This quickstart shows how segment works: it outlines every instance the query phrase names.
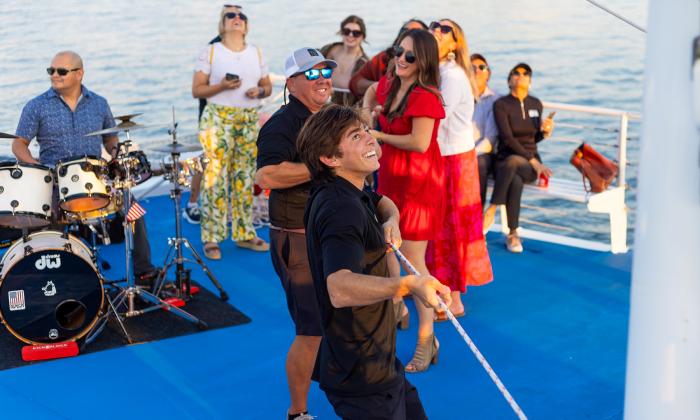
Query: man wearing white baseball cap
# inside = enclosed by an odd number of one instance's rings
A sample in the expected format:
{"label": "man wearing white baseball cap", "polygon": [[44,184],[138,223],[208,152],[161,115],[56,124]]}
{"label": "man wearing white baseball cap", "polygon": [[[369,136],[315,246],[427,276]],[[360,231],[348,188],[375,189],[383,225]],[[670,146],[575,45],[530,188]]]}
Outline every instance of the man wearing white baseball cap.
{"label": "man wearing white baseball cap", "polygon": [[336,64],[333,60],[327,60],[316,48],[300,48],[289,55],[285,63],[286,88],[290,91],[289,102],[280,108],[265,124],[260,131],[257,139],[258,153],[255,181],[260,187],[271,190],[269,201],[271,259],[285,291],[289,311],[295,326],[295,338],[288,351],[286,362],[286,374],[290,392],[291,404],[288,410],[288,419],[309,420],[307,405],[308,391],[322,333],[320,315],[307,254],[303,216],[309,194],[311,177],[307,168],[301,161],[296,147],[297,137],[307,118],[321,109],[328,101],[332,92],[331,76]]}

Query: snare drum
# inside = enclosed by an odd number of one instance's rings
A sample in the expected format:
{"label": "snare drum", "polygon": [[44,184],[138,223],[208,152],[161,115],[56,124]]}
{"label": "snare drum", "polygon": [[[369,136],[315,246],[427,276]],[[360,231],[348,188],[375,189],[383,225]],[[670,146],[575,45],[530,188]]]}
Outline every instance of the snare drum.
{"label": "snare drum", "polygon": [[20,340],[30,344],[48,343],[79,339],[91,331],[103,313],[105,300],[102,279],[92,259],[92,254],[86,245],[76,237],[55,231],[41,231],[29,235],[26,241],[20,240],[14,243],[0,261],[2,268],[0,275],[0,315],[8,331]]}
{"label": "snare drum", "polygon": [[83,212],[64,212],[62,221],[66,223],[77,222],[96,223],[98,219],[108,217],[119,211],[123,208],[123,195],[121,191],[115,190],[110,198],[109,204],[101,209]]}
{"label": "snare drum", "polygon": [[50,168],[42,165],[10,161],[0,162],[0,225],[22,228],[32,228],[45,226],[51,223],[52,205],[52,197],[54,181]]}
{"label": "snare drum", "polygon": [[57,181],[59,189],[59,205],[63,210],[76,213],[92,211],[106,207],[110,202],[110,193],[111,189],[105,182],[107,164],[103,159],[92,156],[82,156],[59,162],[56,167]]}

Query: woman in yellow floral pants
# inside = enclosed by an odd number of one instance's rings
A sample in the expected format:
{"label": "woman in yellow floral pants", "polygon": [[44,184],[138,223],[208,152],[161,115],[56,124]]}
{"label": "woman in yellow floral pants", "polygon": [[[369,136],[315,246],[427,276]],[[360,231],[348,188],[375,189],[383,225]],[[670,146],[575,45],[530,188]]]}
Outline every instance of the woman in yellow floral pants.
{"label": "woman in yellow floral pants", "polygon": [[201,50],[197,58],[192,85],[192,96],[209,101],[200,119],[199,138],[209,162],[205,170],[200,192],[201,234],[205,257],[212,259],[221,259],[221,252],[218,243],[228,238],[230,222],[231,237],[237,246],[257,251],[268,251],[269,245],[257,236],[253,226],[253,186],[257,152],[258,115],[256,110],[261,104],[261,99],[270,96],[272,89],[268,68],[260,49],[246,42],[249,25],[248,17],[242,11],[240,6],[224,5],[220,13],[218,25],[220,40],[211,43]]}
{"label": "woman in yellow floral pants", "polygon": [[270,247],[262,239],[257,238],[253,223],[252,213],[254,176],[256,165],[257,149],[256,142],[258,130],[258,116],[256,108],[240,108],[223,106],[209,103],[203,113],[200,123],[200,132],[199,137],[206,155],[210,159],[204,173],[201,194],[201,237],[203,243],[218,243],[228,238],[229,218],[231,222],[231,238],[239,246],[255,250],[265,251]]}

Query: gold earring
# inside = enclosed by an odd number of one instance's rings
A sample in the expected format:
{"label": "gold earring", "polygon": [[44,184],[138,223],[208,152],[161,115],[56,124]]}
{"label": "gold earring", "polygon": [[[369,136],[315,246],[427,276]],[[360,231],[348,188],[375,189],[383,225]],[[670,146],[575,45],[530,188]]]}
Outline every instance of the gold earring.
{"label": "gold earring", "polygon": [[455,53],[452,51],[450,51],[447,55],[447,59],[450,61],[454,61],[456,57]]}

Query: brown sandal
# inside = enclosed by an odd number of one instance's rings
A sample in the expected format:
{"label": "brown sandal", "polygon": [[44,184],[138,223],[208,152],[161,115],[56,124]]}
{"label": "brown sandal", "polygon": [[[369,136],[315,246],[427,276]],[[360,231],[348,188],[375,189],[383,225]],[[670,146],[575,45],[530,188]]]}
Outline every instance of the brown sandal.
{"label": "brown sandal", "polygon": [[214,242],[208,242],[204,244],[204,254],[206,258],[213,260],[220,260],[221,258],[221,251],[219,246],[218,243]]}
{"label": "brown sandal", "polygon": [[236,245],[241,248],[249,249],[255,251],[261,252],[265,252],[269,250],[269,244],[265,241],[258,237],[249,240],[243,241],[236,241]]}
{"label": "brown sandal", "polygon": [[434,334],[429,337],[423,339],[419,338],[413,358],[405,367],[405,372],[410,373],[414,373],[423,372],[427,370],[431,364],[438,364],[439,344]]}

